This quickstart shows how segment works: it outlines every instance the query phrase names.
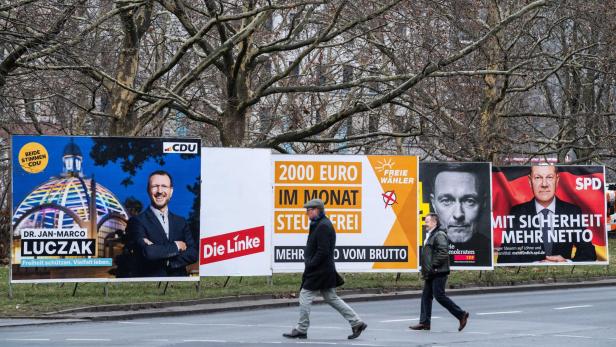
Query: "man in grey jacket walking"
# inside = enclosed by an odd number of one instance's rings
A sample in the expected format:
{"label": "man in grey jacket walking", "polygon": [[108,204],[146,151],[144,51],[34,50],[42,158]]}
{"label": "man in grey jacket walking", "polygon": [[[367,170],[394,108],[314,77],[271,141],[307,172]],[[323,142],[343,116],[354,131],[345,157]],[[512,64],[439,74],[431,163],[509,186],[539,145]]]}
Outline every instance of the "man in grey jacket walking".
{"label": "man in grey jacket walking", "polygon": [[433,297],[453,315],[459,320],[459,324],[458,331],[461,331],[467,324],[469,313],[464,311],[449,298],[445,294],[445,287],[448,275],[450,273],[448,248],[449,244],[446,233],[440,229],[440,225],[438,215],[431,213],[425,217],[425,224],[428,231],[422,248],[421,257],[421,273],[424,280],[424,285],[421,302],[421,311],[419,324],[408,327],[413,330],[430,330],[432,306]]}
{"label": "man in grey jacket walking", "polygon": [[353,309],[337,296],[335,288],[343,283],[342,279],[336,272],[334,260],[334,251],[336,240],[336,234],[332,222],[325,216],[323,200],[314,199],[307,202],[304,206],[310,222],[309,233],[304,253],[305,269],[303,274],[299,300],[300,308],[300,316],[297,326],[289,333],[284,333],[283,337],[292,338],[306,339],[309,323],[310,307],[317,295],[321,294],[326,302],[335,309],[351,324],[352,332],[348,339],[357,338],[367,327]]}

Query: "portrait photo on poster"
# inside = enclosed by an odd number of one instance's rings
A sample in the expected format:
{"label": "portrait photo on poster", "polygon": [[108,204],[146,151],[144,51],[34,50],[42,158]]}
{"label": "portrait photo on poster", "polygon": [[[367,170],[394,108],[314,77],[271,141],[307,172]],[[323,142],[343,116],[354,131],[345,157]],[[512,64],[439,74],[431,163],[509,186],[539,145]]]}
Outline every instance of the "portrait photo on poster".
{"label": "portrait photo on poster", "polygon": [[604,168],[600,166],[533,165],[521,167],[493,167],[494,246],[497,256],[497,265],[561,265],[598,264],[607,262],[606,231],[605,225]]}
{"label": "portrait photo on poster", "polygon": [[[439,219],[439,228],[447,233],[449,244],[450,263],[453,269],[492,269],[492,260],[491,201],[491,163],[477,163],[421,162],[419,168],[419,173],[421,185],[420,208],[423,217],[429,213],[435,213]],[[427,232],[424,227],[421,231],[423,241]]]}

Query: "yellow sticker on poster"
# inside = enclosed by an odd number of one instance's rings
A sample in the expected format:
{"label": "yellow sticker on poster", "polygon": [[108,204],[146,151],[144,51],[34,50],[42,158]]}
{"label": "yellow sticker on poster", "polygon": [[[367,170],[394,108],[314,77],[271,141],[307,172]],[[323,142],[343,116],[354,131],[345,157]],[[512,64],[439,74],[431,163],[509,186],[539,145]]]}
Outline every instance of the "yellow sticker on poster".
{"label": "yellow sticker on poster", "polygon": [[19,152],[18,157],[19,163],[23,170],[29,173],[35,174],[41,172],[47,167],[49,158],[47,150],[44,146],[39,143],[35,142],[29,142],[22,147]]}

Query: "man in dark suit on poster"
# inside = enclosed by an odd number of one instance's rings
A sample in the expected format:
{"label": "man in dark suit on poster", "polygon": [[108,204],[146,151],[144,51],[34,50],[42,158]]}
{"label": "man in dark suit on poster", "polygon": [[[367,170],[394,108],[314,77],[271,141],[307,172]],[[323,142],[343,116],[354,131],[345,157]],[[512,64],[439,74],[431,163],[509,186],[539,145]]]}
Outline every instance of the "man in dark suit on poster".
{"label": "man in dark suit on poster", "polygon": [[196,262],[198,257],[198,249],[185,219],[169,211],[168,205],[173,193],[173,183],[170,174],[165,171],[159,170],[150,174],[147,189],[152,204],[143,212],[129,220],[127,228],[127,234],[130,240],[130,247],[134,248],[138,256],[139,270],[135,277],[168,277],[187,276],[186,266]]}
{"label": "man in dark suit on poster", "polygon": [[[452,266],[491,266],[491,230],[489,217],[490,207],[488,203],[489,193],[489,166],[484,172],[480,163],[439,163],[434,165],[431,183],[427,188],[432,208],[438,216],[443,229],[446,233],[450,242],[449,247]],[[469,255],[471,260],[457,260],[452,254]]]}
{"label": "man in dark suit on poster", "polygon": [[[525,242],[521,244],[509,242],[503,242],[498,258],[498,263],[515,263],[548,262],[559,263],[573,261],[596,261],[596,254],[595,249],[591,241],[585,241],[579,236],[572,241],[560,242],[554,242],[554,238],[547,237],[560,229],[552,223],[561,215],[576,216],[582,215],[582,210],[577,206],[561,200],[555,195],[559,180],[559,175],[557,167],[553,165],[546,165],[542,166],[533,166],[528,177],[534,198],[527,202],[513,206],[508,214],[513,217],[513,223],[506,230],[515,232],[522,230],[532,234],[533,242]],[[529,224],[533,220],[539,221],[539,228]],[[540,238],[537,233],[533,233],[534,229],[540,229]],[[575,255],[572,254],[575,246]]]}

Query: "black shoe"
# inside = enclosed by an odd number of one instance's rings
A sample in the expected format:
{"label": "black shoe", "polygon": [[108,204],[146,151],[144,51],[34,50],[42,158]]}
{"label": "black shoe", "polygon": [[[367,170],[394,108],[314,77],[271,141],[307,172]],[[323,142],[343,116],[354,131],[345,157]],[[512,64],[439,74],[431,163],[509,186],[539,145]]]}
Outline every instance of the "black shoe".
{"label": "black shoe", "polygon": [[294,329],[290,332],[292,333],[283,333],[283,337],[295,339],[295,338],[300,339],[306,339],[307,337],[307,333],[302,333],[295,329]]}
{"label": "black shoe", "polygon": [[409,329],[416,330],[430,330],[430,325],[428,324],[419,323],[419,324],[411,326],[409,326]]}
{"label": "black shoe", "polygon": [[361,323],[352,328],[352,334],[348,336],[348,339],[354,339],[360,336],[361,334],[368,326],[366,323],[362,322]]}
{"label": "black shoe", "polygon": [[460,322],[459,326],[458,331],[462,331],[467,324],[469,316],[469,313],[465,311],[462,317],[459,321]]}

